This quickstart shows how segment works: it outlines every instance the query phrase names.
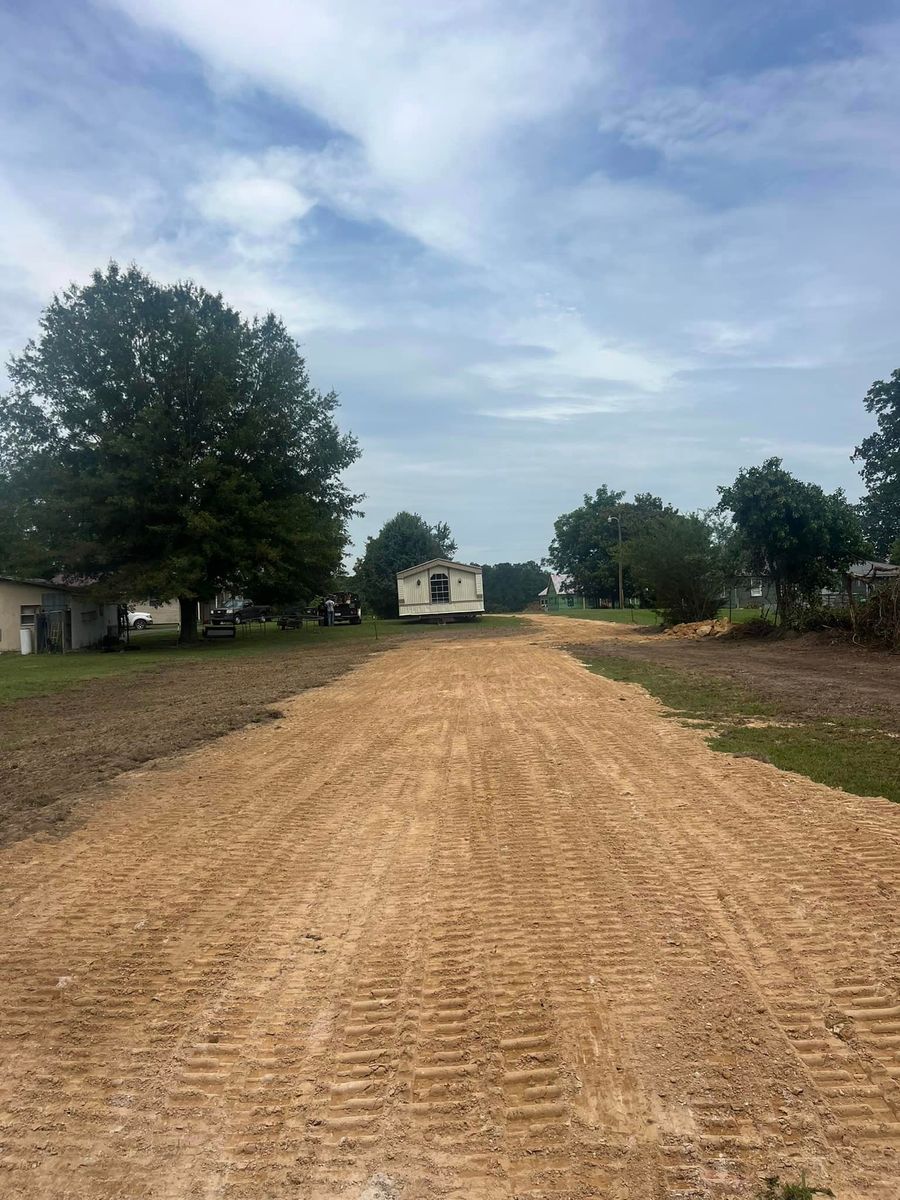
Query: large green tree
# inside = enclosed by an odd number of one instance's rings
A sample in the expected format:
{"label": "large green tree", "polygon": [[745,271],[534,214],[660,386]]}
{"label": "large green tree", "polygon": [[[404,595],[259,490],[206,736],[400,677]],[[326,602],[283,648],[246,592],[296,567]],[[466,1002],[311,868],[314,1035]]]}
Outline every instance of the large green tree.
{"label": "large green tree", "polygon": [[626,549],[627,560],[636,583],[653,597],[666,622],[671,624],[704,620],[715,616],[730,578],[730,565],[727,554],[711,525],[699,516],[666,513],[650,521],[642,533],[628,542]]}
{"label": "large green tree", "polygon": [[27,546],[14,545],[13,556],[21,562],[31,554],[45,569],[89,579],[98,595],[118,599],[138,595],[180,599],[184,640],[194,636],[196,599],[210,599],[222,587],[265,601],[315,591],[337,570],[346,541],[346,522],[357,500],[341,483],[341,472],[359,456],[354,438],[340,433],[335,423],[336,396],[315,391],[294,341],[274,314],[249,323],[217,296],[190,282],[162,286],[134,266],[122,271],[113,263],[86,286],[73,286],[54,299],[41,318],[40,333],[10,364],[11,391],[0,403],[0,476]]}
{"label": "large green tree", "polygon": [[365,606],[381,617],[394,617],[398,616],[397,572],[434,558],[452,558],[457,548],[448,525],[443,521],[431,527],[419,514],[402,511],[385,523],[377,535],[367,539],[364,554],[356,564],[356,575]]}
{"label": "large green tree", "polygon": [[829,494],[817,485],[801,482],[783,468],[781,458],[769,458],[758,467],[741,470],[732,485],[719,488],[721,511],[728,511],[743,541],[750,571],[772,578],[782,623],[794,625],[806,607],[816,603],[820,589],[833,583],[835,576],[865,552],[866,544],[857,515],[840,489]]}
{"label": "large green tree", "polygon": [[522,563],[499,563],[482,567],[485,604],[487,612],[520,612],[536,598],[547,582],[546,572],[534,560]]}
{"label": "large green tree", "polygon": [[860,505],[864,529],[876,553],[883,558],[887,556],[891,548],[900,538],[900,368],[892,372],[890,381],[875,381],[864,399],[865,408],[876,417],[877,430],[863,440],[854,452],[853,459],[862,463],[860,473],[868,490]]}
{"label": "large green tree", "polygon": [[[618,530],[615,518],[620,520],[623,546],[645,530],[649,522],[661,515],[676,511],[651,493],[636,494],[632,502],[624,502],[625,493],[601,485],[593,496],[585,495],[582,506],[560,516],[554,524],[555,536],[550,546],[547,560],[554,569],[570,577],[578,589],[594,602],[602,599],[614,602],[618,596]],[[626,564],[624,571],[626,595],[635,595],[636,587]]]}

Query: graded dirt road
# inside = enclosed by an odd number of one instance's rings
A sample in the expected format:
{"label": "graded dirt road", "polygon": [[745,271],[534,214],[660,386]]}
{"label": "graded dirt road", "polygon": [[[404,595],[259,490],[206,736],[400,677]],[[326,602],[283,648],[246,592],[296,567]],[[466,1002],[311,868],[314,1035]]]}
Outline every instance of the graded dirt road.
{"label": "graded dirt road", "polygon": [[279,705],[286,716],[113,782],[82,825],[60,840],[24,841],[0,853],[0,1196],[82,1200],[491,1199],[639,1200],[749,1197],[769,1171],[830,1184],[842,1200],[895,1200],[900,1193],[900,968],[897,935],[900,809],[881,800],[849,797],[750,760],[712,754],[698,732],[667,721],[644,693],[590,674],[537,627],[519,638],[403,643],[326,687]]}

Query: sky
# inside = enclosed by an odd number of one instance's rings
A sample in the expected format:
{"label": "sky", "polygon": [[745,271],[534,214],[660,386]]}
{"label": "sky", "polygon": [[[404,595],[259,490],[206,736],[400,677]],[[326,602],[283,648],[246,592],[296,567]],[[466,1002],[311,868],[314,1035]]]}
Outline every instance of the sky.
{"label": "sky", "polygon": [[301,345],[314,385],[341,394],[340,424],[358,437],[363,454],[346,481],[366,498],[351,531],[357,548],[400,508],[449,522],[466,561],[518,561],[545,556],[555,519],[602,483],[629,493],[651,491],[686,511],[710,507],[738,469],[777,454],[796,475],[859,496],[859,478],[848,456],[873,423],[861,404],[868,386],[900,364],[896,272],[900,183],[900,1],[764,0],[734,5],[708,0],[252,0],[0,0],[0,360],[21,349],[53,294],[111,259],[137,264],[162,281],[192,276],[249,315],[275,310]]}

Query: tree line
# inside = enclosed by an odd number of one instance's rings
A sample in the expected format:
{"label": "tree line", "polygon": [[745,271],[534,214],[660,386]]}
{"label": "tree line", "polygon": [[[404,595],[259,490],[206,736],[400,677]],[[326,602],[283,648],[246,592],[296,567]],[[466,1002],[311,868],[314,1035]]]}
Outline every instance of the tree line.
{"label": "tree line", "polygon": [[[614,603],[620,563],[631,600],[659,609],[668,623],[712,618],[737,580],[755,576],[770,582],[775,594],[775,620],[796,628],[820,605],[822,590],[842,585],[837,581],[852,563],[875,553],[900,563],[900,378],[895,371],[891,385],[875,384],[866,402],[878,415],[879,429],[854,452],[872,485],[858,506],[850,505],[841,489],[828,494],[817,484],[800,481],[784,468],[781,458],[771,457],[758,466],[742,469],[731,484],[718,487],[719,502],[707,512],[683,514],[651,494],[640,494],[626,502],[624,493],[602,486],[579,507],[557,519],[548,558],[552,566],[570,577],[576,588],[596,603]],[[892,389],[892,401],[885,402],[885,391]]]}
{"label": "tree line", "polygon": [[[357,441],[337,427],[337,396],[314,389],[297,345],[277,316],[247,322],[221,298],[189,281],[163,286],[132,265],[124,270],[114,263],[54,298],[40,319],[40,334],[9,362],[10,390],[0,400],[0,573],[82,581],[101,599],[143,596],[180,601],[183,639],[193,637],[196,603],[226,590],[269,603],[309,598],[336,583],[348,543],[348,523],[362,499],[345,488],[341,473],[360,456]],[[795,625],[829,583],[855,559],[868,555],[900,561],[900,374],[871,387],[864,401],[877,426],[853,453],[868,491],[859,506],[791,475],[777,457],[741,471],[708,512],[684,514],[651,493],[627,495],[602,484],[575,509],[558,517],[546,560],[482,565],[488,611],[518,611],[536,599],[550,567],[566,575],[594,603],[615,602],[620,564],[629,598],[661,609],[669,621],[700,619],[715,611],[725,589],[741,574],[766,576],[775,588],[779,618]],[[458,550],[448,525],[401,511],[367,541],[351,582],[372,612],[397,615],[396,571],[430,558],[452,557]]]}

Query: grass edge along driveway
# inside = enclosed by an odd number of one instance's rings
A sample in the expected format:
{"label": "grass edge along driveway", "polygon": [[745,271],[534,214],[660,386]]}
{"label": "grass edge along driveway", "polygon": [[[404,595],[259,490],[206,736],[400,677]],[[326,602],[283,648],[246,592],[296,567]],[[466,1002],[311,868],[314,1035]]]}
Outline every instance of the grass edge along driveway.
{"label": "grass edge along driveway", "polygon": [[706,729],[710,746],[714,750],[753,757],[824,784],[861,796],[881,796],[900,803],[900,738],[879,728],[872,720],[855,718],[800,721],[780,715],[776,702],[758,697],[746,688],[706,676],[656,664],[614,657],[581,658],[591,670],[615,681],[637,684],[661,701],[669,711],[667,715]]}
{"label": "grass edge along driveway", "polygon": [[159,668],[204,663],[227,656],[278,654],[351,642],[403,636],[434,636],[444,629],[452,628],[472,632],[512,632],[524,624],[518,616],[485,615],[476,623],[445,627],[392,620],[365,620],[360,626],[339,626],[329,629],[309,625],[300,630],[279,630],[274,623],[241,627],[235,640],[198,641],[187,646],[178,646],[177,629],[151,630],[131,636],[133,649],[126,651],[76,651],[60,655],[22,655],[12,652],[0,654],[0,707],[25,697],[47,695],[93,680]]}

